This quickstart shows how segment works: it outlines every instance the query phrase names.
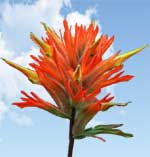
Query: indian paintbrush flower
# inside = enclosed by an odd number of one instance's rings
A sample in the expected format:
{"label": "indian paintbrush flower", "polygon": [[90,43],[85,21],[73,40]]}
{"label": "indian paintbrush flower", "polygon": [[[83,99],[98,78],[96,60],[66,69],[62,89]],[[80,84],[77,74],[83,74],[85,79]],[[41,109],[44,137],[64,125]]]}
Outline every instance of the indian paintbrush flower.
{"label": "indian paintbrush flower", "polygon": [[59,117],[68,119],[70,122],[69,147],[68,156],[71,157],[74,141],[74,139],[80,139],[88,137],[93,137],[104,141],[104,139],[96,135],[100,134],[112,134],[127,137],[132,137],[133,135],[122,131],[117,128],[123,125],[121,124],[98,125],[93,128],[86,128],[89,121],[99,112],[103,112],[114,106],[125,106],[129,103],[119,103],[113,102],[114,97],[109,93],[99,100],[96,96],[101,92],[103,88],[114,84],[131,80],[134,76],[130,75],[124,75],[123,67],[124,63],[127,59],[143,50],[147,45],[122,54],[118,51],[106,59],[103,59],[103,56],[112,44],[114,40],[114,36],[110,37],[106,35],[101,35],[98,39],[99,28],[92,22],[88,27],[76,24],[75,27],[75,33],[73,36],[71,32],[71,27],[68,26],[68,22],[65,20],[63,21],[64,27],[64,35],[59,35],[44,23],[42,23],[46,32],[47,36],[41,39],[37,38],[33,33],[29,33],[31,38],[40,49],[40,55],[38,56],[30,55],[34,62],[29,64],[32,68],[32,70],[21,66],[6,59],[3,59],[6,63],[20,71],[33,83],[43,86],[56,103],[55,105],[42,99],[33,92],[28,95],[25,91],[21,91],[22,95],[21,102],[12,103],[20,108],[31,107],[37,107],[47,111]]}

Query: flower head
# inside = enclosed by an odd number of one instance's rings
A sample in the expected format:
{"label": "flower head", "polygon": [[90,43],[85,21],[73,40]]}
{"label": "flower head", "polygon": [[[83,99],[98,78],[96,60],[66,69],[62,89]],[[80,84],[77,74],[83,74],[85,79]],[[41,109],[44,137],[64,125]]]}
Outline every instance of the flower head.
{"label": "flower head", "polygon": [[109,93],[100,100],[96,96],[101,92],[104,87],[114,84],[131,80],[134,76],[130,75],[124,75],[123,67],[126,60],[135,54],[143,50],[146,46],[141,47],[137,49],[122,54],[118,51],[106,59],[103,59],[103,56],[110,47],[114,40],[114,36],[110,37],[107,35],[102,35],[98,37],[99,28],[92,22],[88,27],[76,24],[75,27],[75,34],[72,33],[67,21],[64,19],[64,32],[63,36],[58,34],[44,23],[42,23],[47,34],[45,38],[39,39],[32,32],[30,35],[31,39],[36,43],[40,50],[40,55],[38,56],[31,55],[31,58],[35,61],[29,65],[35,70],[28,69],[14,63],[5,59],[3,59],[6,63],[20,71],[27,76],[29,80],[33,83],[43,86],[47,91],[56,103],[56,105],[52,104],[41,99],[33,92],[31,92],[31,96],[23,91],[21,93],[25,96],[21,98],[23,102],[16,102],[13,104],[21,108],[28,107],[37,107],[45,110],[60,117],[71,119],[71,111],[73,107],[76,111],[73,132],[75,138],[83,138],[89,136],[95,137],[96,134],[104,133],[115,134],[127,137],[133,136],[130,134],[124,133],[116,128],[122,125],[99,125],[95,128],[85,129],[88,122],[100,111],[105,111],[114,106],[126,106],[128,103],[116,103],[112,102],[114,97]]}

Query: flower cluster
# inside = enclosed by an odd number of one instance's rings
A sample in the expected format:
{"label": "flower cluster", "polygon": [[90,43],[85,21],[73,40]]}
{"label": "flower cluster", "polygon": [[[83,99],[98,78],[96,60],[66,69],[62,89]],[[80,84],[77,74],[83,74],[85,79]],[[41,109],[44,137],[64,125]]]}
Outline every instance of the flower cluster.
{"label": "flower cluster", "polygon": [[29,94],[21,90],[23,97],[21,98],[22,102],[15,102],[14,104],[21,108],[28,107],[38,107],[60,117],[70,119],[72,118],[72,110],[76,111],[74,117],[73,134],[74,138],[79,139],[89,136],[96,137],[97,134],[113,134],[128,137],[132,137],[132,134],[125,133],[118,129],[122,124],[104,125],[98,125],[93,128],[86,128],[87,123],[99,112],[103,112],[114,106],[125,106],[129,103],[118,103],[112,102],[114,97],[109,93],[99,100],[96,96],[102,91],[102,89],[110,85],[131,80],[134,76],[130,75],[124,75],[123,67],[123,63],[130,57],[144,49],[146,46],[141,47],[123,54],[118,51],[105,60],[103,56],[112,44],[114,40],[114,36],[110,37],[107,35],[102,35],[98,37],[99,28],[92,22],[88,27],[76,24],[75,27],[75,32],[73,35],[72,32],[71,27],[68,26],[68,22],[64,19],[64,34],[60,33],[59,35],[44,23],[42,23],[46,32],[47,36],[41,39],[37,38],[32,32],[30,35],[31,39],[35,42],[40,49],[40,55],[38,56],[31,55],[34,62],[29,65],[33,68],[31,69],[26,68],[5,59],[3,59],[6,63],[24,73],[32,83],[40,85],[44,87],[56,103],[55,105],[42,99],[33,92]]}

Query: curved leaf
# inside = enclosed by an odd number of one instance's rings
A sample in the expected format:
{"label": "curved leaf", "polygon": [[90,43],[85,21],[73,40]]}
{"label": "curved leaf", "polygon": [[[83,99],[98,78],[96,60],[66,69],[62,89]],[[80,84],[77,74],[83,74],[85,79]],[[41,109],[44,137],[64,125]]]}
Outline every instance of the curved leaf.
{"label": "curved leaf", "polygon": [[129,133],[126,133],[118,129],[114,129],[117,128],[123,125],[124,124],[112,124],[110,125],[98,125],[93,128],[91,128],[85,129],[83,133],[79,135],[76,135],[75,138],[77,139],[81,139],[86,137],[93,136],[99,134],[109,134],[116,135],[124,137],[129,137],[127,138],[132,137],[133,137],[133,135]]}

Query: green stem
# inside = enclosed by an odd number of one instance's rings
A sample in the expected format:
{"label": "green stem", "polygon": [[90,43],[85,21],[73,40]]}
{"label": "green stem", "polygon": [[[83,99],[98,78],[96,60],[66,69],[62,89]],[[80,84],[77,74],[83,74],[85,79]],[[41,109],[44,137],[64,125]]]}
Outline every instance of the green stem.
{"label": "green stem", "polygon": [[69,132],[69,140],[68,153],[68,157],[72,157],[74,144],[74,140],[73,133],[72,132],[75,118],[75,108],[72,108],[72,112],[70,121]]}

